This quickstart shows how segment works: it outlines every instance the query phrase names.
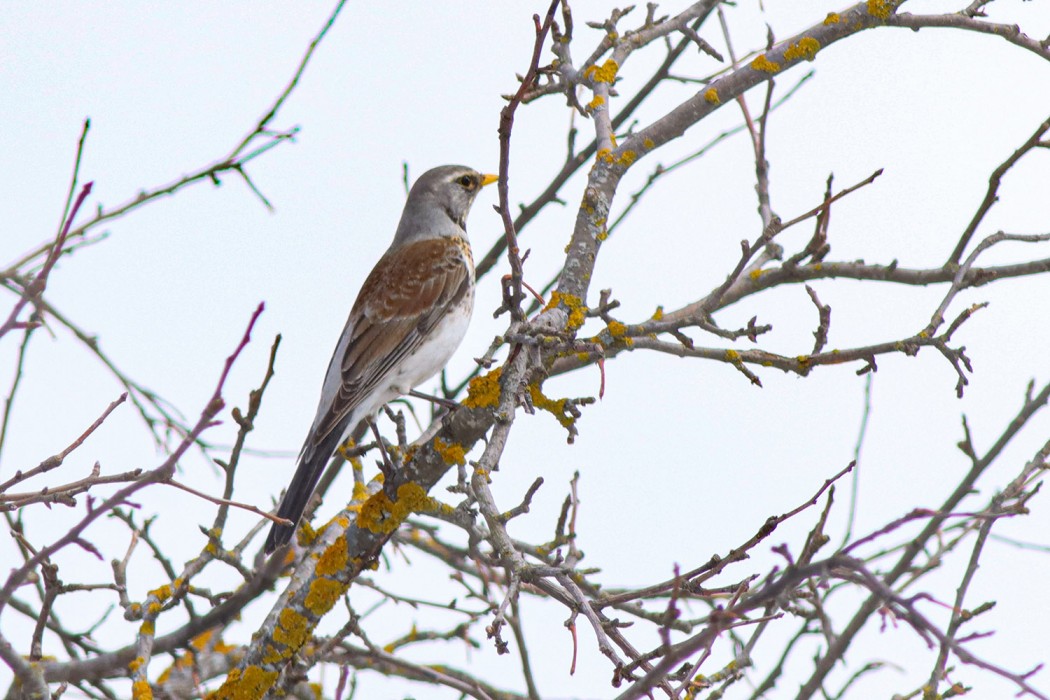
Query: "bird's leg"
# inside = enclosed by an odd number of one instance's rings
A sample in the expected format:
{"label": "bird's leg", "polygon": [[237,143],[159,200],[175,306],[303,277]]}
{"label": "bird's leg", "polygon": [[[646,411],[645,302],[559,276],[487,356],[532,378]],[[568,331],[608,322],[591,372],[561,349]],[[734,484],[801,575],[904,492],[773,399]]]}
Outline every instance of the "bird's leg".
{"label": "bird's leg", "polygon": [[444,407],[450,410],[454,410],[460,408],[460,404],[456,401],[424,393],[413,389],[408,392],[410,396],[423,399]]}
{"label": "bird's leg", "polygon": [[369,416],[366,420],[376,439],[376,442],[382,457],[382,463],[380,467],[384,475],[384,482],[387,484],[392,484],[395,473],[395,468],[387,452],[384,442],[374,418]]}

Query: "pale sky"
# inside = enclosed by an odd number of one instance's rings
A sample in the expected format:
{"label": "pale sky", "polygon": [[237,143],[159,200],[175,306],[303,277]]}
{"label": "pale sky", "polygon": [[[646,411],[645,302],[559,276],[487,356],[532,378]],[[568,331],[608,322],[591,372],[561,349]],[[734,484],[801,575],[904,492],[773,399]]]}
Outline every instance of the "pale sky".
{"label": "pale sky", "polygon": [[[276,371],[249,446],[289,456],[247,458],[239,474],[237,499],[267,508],[285,485],[315,408],[322,375],[360,283],[390,241],[403,203],[402,162],[414,176],[433,166],[459,162],[490,173],[498,167],[497,114],[527,64],[533,39],[531,15],[547,3],[349,3],[273,126],[301,129],[297,139],[256,160],[248,172],[275,208],[271,214],[237,177],[195,186],[110,224],[110,238],[60,261],[46,292],[52,304],[90,333],[121,369],[192,418],[198,415],[257,303],[267,307],[226,388],[227,404],[241,406],[261,378],[274,334],[284,334]],[[658,581],[745,541],[768,516],[795,508],[852,459],[864,401],[859,366],[820,368],[805,379],[757,369],[765,388],[757,389],[729,365],[634,352],[606,364],[606,397],[585,410],[574,446],[549,414],[522,417],[492,487],[509,508],[538,475],[547,482],[511,532],[522,539],[549,539],[572,474],[581,471],[581,547],[609,587]],[[332,3],[15,3],[5,4],[0,33],[0,256],[3,266],[55,234],[83,119],[92,119],[80,178],[96,183],[88,206],[110,207],[225,156],[281,92]],[[992,37],[953,31],[878,29],[842,41],[777,80],[782,94],[811,67],[817,74],[771,118],[769,138],[773,206],[785,220],[818,205],[829,171],[842,188],[886,168],[878,182],[835,204],[829,258],[932,267],[946,258],[984,194],[990,172],[1050,114],[1050,64]],[[955,372],[936,351],[880,358],[861,469],[857,532],[868,532],[917,506],[936,507],[969,464],[957,447],[965,412],[979,449],[986,449],[1019,409],[1028,380],[1050,382],[1045,306],[1050,278],[1012,280],[963,293],[951,308],[990,301],[958,334],[976,369],[963,400],[955,398]],[[611,287],[626,323],[693,301],[721,282],[737,260],[740,240],[759,235],[751,146],[738,134],[655,189],[602,249],[591,292]],[[63,449],[121,392],[120,385],[66,331],[36,333],[0,466],[0,480]],[[999,631],[973,650],[1018,672],[1045,660],[1050,613],[1043,604],[1049,555],[991,542],[968,601],[999,601],[977,626]],[[851,347],[909,335],[926,324],[945,291],[823,281],[812,285],[833,311],[830,346]],[[608,663],[581,625],[579,670],[570,678],[564,609],[536,604],[527,621],[544,697],[614,697]],[[561,167],[570,113],[562,96],[519,108],[512,153],[511,199],[530,202]],[[1050,153],[1030,155],[1005,181],[996,207],[977,235],[1050,231]],[[776,329],[759,347],[791,355],[809,353],[817,314],[801,285],[753,297],[717,317],[731,328],[755,315]],[[65,463],[62,476],[154,466],[161,461],[133,408],[124,406]],[[850,658],[868,652],[899,665],[868,676],[856,697],[884,697],[916,688],[927,677],[934,657],[905,625],[880,633],[872,622]],[[142,494],[140,517],[158,515],[154,531],[179,563],[200,550],[213,507],[182,492],[153,488]],[[527,280],[538,289],[557,271],[585,180],[579,175],[562,192],[567,207],[552,206],[523,232]],[[767,0],[764,15],[746,0],[726,12],[739,55],[764,47],[767,23],[783,38],[820,21],[831,7]],[[450,379],[459,382],[507,321],[491,317],[500,300],[497,274],[480,283],[471,332],[449,366]],[[664,150],[638,163],[619,191],[618,211],[657,163],[671,163],[741,121],[729,104]],[[1050,413],[1038,416],[1010,447],[967,507],[977,509],[1050,437]],[[519,690],[517,662],[483,642],[480,651],[449,643],[417,656],[471,668]],[[468,227],[478,258],[503,234],[490,187],[474,207]],[[1000,534],[1049,546],[1050,509],[1040,493],[1030,515],[997,525]],[[1050,4],[1001,0],[990,7],[1039,38],[1050,34]],[[735,575],[780,563],[770,548],[785,541],[798,547],[816,512],[783,525]],[[443,574],[416,558],[374,575],[401,593]],[[45,542],[81,516],[58,506],[25,514],[29,535]],[[574,1],[579,62],[601,36],[583,24],[604,19],[611,3]],[[456,697],[363,673],[361,697]],[[108,564],[71,550],[58,561],[66,580],[108,581]],[[695,92],[695,84],[673,84],[653,96],[636,115],[643,126]],[[403,635],[417,618],[412,610],[387,606],[371,628],[379,644]],[[551,396],[595,395],[600,375],[593,367],[547,384]],[[620,93],[630,96],[663,53],[656,46],[622,68]],[[222,482],[196,453],[183,461],[179,480],[217,493]],[[58,609],[69,627],[88,627],[106,606],[84,596]],[[984,699],[1014,691],[989,675],[964,667],[955,674]],[[102,521],[87,533],[116,557],[126,549],[127,529]],[[950,599],[966,556],[918,587]],[[985,263],[1048,257],[1047,248],[1004,243]],[[166,581],[160,568],[145,563],[129,594],[134,599]],[[265,598],[229,631],[246,641],[274,598]],[[115,612],[98,639],[131,642],[135,627]],[[6,396],[18,343],[12,334],[0,345],[0,374]],[[840,488],[828,531],[840,542],[849,488]],[[914,13],[957,10],[967,3],[914,1],[905,6]],[[242,511],[232,515],[227,537],[233,542],[257,520]],[[684,64],[696,78],[718,70],[712,58],[693,56]],[[802,657],[775,696],[789,696],[808,667]],[[813,230],[804,224],[779,242],[794,253]],[[17,642],[28,638],[9,610],[0,628]],[[237,427],[228,420],[205,438],[227,444]],[[726,45],[714,21],[701,34],[723,53]],[[0,537],[0,561],[15,561],[14,544]],[[693,333],[698,344],[729,348],[728,341]],[[318,514],[326,518],[344,504],[336,496]],[[577,116],[581,147],[593,125]],[[764,91],[747,95],[757,114]]]}

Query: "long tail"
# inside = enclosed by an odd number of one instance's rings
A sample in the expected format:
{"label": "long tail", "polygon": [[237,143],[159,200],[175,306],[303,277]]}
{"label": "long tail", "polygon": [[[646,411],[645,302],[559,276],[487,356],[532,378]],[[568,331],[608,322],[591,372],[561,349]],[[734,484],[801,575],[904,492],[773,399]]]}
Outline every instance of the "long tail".
{"label": "long tail", "polygon": [[305,445],[299,459],[296,470],[278,510],[277,516],[291,521],[294,525],[284,526],[274,523],[266,540],[265,552],[269,554],[290,541],[328,461],[340,443],[343,431],[341,427],[330,432],[321,443],[314,446]]}

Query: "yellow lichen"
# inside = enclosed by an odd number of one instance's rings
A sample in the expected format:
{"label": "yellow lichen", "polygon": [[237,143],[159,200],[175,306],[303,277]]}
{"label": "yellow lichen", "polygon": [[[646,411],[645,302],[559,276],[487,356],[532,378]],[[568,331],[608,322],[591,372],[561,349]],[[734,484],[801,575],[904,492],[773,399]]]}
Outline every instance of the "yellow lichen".
{"label": "yellow lichen", "polygon": [[727,349],[725,352],[725,359],[730,362],[740,362],[740,357],[738,352],[732,349]]}
{"label": "yellow lichen", "polygon": [[392,515],[402,520],[410,514],[416,512],[423,512],[435,510],[437,503],[429,497],[423,487],[413,482],[409,482],[400,486],[397,493],[397,501]]}
{"label": "yellow lichen", "polygon": [[770,73],[777,73],[780,69],[780,64],[769,60],[765,54],[760,54],[751,62],[750,67],[755,70]]}
{"label": "yellow lichen", "polygon": [[312,582],[304,602],[305,608],[319,616],[325,614],[331,609],[348,588],[348,585],[331,579],[319,579]]}
{"label": "yellow lichen", "polygon": [[885,20],[889,18],[894,4],[889,0],[868,0],[867,5],[867,10],[869,14],[879,19]]}
{"label": "yellow lichen", "polygon": [[600,95],[596,95],[586,106],[592,110],[596,109],[601,106],[605,103],[604,97]]}
{"label": "yellow lichen", "polygon": [[607,148],[603,148],[598,151],[596,155],[597,159],[603,161],[607,163],[611,163],[614,161],[611,150]]}
{"label": "yellow lichen", "polygon": [[784,59],[788,61],[799,59],[812,60],[821,47],[819,41],[810,37],[804,37],[795,44],[790,45],[784,52]]}
{"label": "yellow lichen", "polygon": [[151,636],[155,634],[155,624],[153,620],[146,620],[140,625],[139,634],[142,636]]}
{"label": "yellow lichen", "polygon": [[268,664],[274,664],[290,657],[293,652],[288,649],[283,649],[279,650],[275,647],[273,645],[267,644],[262,659],[263,663]]}
{"label": "yellow lichen", "polygon": [[836,24],[840,22],[840,14],[833,12],[829,12],[823,23],[826,26]]}
{"label": "yellow lichen", "polygon": [[310,633],[309,620],[291,608],[286,608],[279,614],[279,623],[273,632],[273,639],[287,647],[296,650],[302,647]]}
{"label": "yellow lichen", "polygon": [[252,700],[261,699],[273,685],[278,675],[278,671],[269,671],[257,666],[248,666],[243,672],[239,669],[232,669],[224,683],[209,700]]}
{"label": "yellow lichen", "polygon": [[348,551],[345,535],[341,535],[320,555],[315,570],[316,575],[324,577],[334,575],[346,569],[348,560]]}
{"label": "yellow lichen", "polygon": [[643,146],[647,149],[651,149],[655,146],[655,142],[650,138],[645,138],[643,141]]}
{"label": "yellow lichen", "polygon": [[629,150],[625,150],[621,155],[617,162],[621,165],[628,166],[634,163],[637,159],[637,155],[635,151]]}
{"label": "yellow lichen", "polygon": [[347,438],[337,449],[337,454],[345,460],[350,461],[352,458],[348,456],[347,451],[356,446],[356,441],[352,438]]}
{"label": "yellow lichen", "polygon": [[810,363],[810,357],[805,355],[800,355],[796,357],[796,359],[800,366],[804,367]]}
{"label": "yellow lichen", "polygon": [[138,680],[133,683],[132,690],[132,696],[133,700],[152,700],[153,697],[151,688],[147,680]]}
{"label": "yellow lichen", "polygon": [[627,333],[627,327],[625,324],[615,321],[611,321],[608,325],[608,329],[612,338],[621,338]]}
{"label": "yellow lichen", "polygon": [[609,235],[608,230],[603,228],[596,236],[596,238],[599,242],[603,242],[607,239]]}
{"label": "yellow lichen", "polygon": [[436,509],[438,503],[430,498],[421,486],[411,481],[398,487],[397,501],[391,501],[384,490],[379,491],[364,503],[357,518],[357,527],[379,534],[387,534],[394,531],[407,516],[414,512],[430,511]]}
{"label": "yellow lichen", "polygon": [[447,443],[440,438],[435,438],[434,443],[434,449],[442,459],[446,465],[463,465],[466,463],[465,456],[465,451],[463,446],[455,443]]}
{"label": "yellow lichen", "polygon": [[716,105],[721,103],[721,101],[717,91],[715,88],[710,88],[704,92],[704,99],[708,102]]}
{"label": "yellow lichen", "polygon": [[[308,546],[315,540],[319,533],[309,522],[303,519],[300,524],[296,534],[299,542],[302,546]],[[287,562],[290,563],[294,561],[294,557]]]}
{"label": "yellow lichen", "polygon": [[757,269],[750,272],[749,275],[750,279],[754,280],[758,280],[761,276],[763,274],[763,270]]}
{"label": "yellow lichen", "polygon": [[155,597],[162,603],[169,599],[172,594],[171,587],[167,584],[156,589],[149,591],[148,595]]}
{"label": "yellow lichen", "polygon": [[492,371],[474,378],[469,383],[467,397],[462,401],[463,407],[472,408],[493,407],[497,405],[500,394],[500,379],[502,367],[498,367]]}
{"label": "yellow lichen", "polygon": [[564,304],[569,313],[566,331],[574,331],[581,327],[586,319],[587,308],[578,296],[569,294],[565,294],[556,290],[551,292],[551,298],[544,310],[548,310]]}
{"label": "yellow lichen", "polygon": [[651,317],[652,320],[659,321],[663,319],[664,315],[664,309],[662,305],[656,307],[656,309],[654,313]]}
{"label": "yellow lichen", "polygon": [[552,400],[543,394],[539,384],[533,383],[528,386],[529,391],[533,406],[538,409],[551,413],[565,429],[569,429],[575,424],[575,418],[565,410],[567,400],[563,398],[562,399]]}
{"label": "yellow lichen", "polygon": [[130,672],[135,673],[145,663],[144,659],[140,655],[134,659],[128,664],[128,668]]}
{"label": "yellow lichen", "polygon": [[616,77],[619,67],[616,61],[609,59],[600,67],[594,66],[589,67],[584,73],[585,77],[590,77],[597,83],[613,83]]}
{"label": "yellow lichen", "polygon": [[362,501],[368,497],[367,485],[362,481],[355,481],[352,492],[352,501]]}
{"label": "yellow lichen", "polygon": [[200,650],[204,649],[216,630],[216,627],[199,634],[190,640],[190,646],[195,649]]}

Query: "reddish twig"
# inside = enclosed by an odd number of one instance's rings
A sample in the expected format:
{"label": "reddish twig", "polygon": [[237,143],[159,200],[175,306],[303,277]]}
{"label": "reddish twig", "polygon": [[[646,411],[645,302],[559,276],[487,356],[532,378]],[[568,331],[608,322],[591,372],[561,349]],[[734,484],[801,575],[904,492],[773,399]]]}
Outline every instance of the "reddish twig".
{"label": "reddish twig", "polygon": [[553,22],[555,12],[561,0],[553,0],[542,24],[538,15],[533,16],[536,33],[536,38],[529,69],[522,79],[518,90],[505,107],[501,110],[499,127],[500,155],[498,188],[499,200],[498,210],[503,220],[512,280],[512,291],[509,308],[513,320],[520,321],[524,319],[520,304],[524,297],[521,289],[523,275],[522,264],[514,224],[510,214],[509,195],[509,171],[510,141],[515,111],[535,79],[538,69],[543,44]]}
{"label": "reddish twig", "polygon": [[42,294],[46,288],[48,276],[61,254],[72,223],[83,202],[91,191],[94,182],[87,182],[79,194],[40,271],[25,287],[21,296],[14,306],[5,322],[0,328],[0,338],[12,329],[26,326],[17,321],[17,317],[28,303]]}

